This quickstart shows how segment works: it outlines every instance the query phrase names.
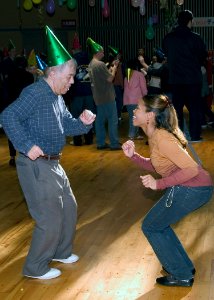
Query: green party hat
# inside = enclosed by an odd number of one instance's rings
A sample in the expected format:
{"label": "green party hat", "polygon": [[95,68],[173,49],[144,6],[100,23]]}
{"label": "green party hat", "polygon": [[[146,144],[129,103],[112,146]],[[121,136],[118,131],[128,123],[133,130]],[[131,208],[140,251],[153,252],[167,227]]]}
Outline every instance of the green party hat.
{"label": "green party hat", "polygon": [[114,57],[116,57],[119,53],[119,49],[117,48],[111,47],[113,46],[108,46],[109,50],[109,54],[110,54]]}
{"label": "green party hat", "polygon": [[89,48],[90,53],[93,55],[101,51],[103,51],[103,47],[94,41],[89,37],[88,36],[86,43]]}
{"label": "green party hat", "polygon": [[12,40],[10,39],[9,38],[8,47],[8,51],[9,51],[16,48]]}
{"label": "green party hat", "polygon": [[72,57],[64,47],[58,39],[46,24],[47,47],[48,61],[48,66],[50,67],[60,65],[66,62],[71,59],[72,59]]}

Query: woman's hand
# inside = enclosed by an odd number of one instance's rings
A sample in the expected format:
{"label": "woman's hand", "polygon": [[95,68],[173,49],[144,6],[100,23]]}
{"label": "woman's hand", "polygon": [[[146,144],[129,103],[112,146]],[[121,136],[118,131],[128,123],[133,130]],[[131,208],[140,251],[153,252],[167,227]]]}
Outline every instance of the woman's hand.
{"label": "woman's hand", "polygon": [[96,117],[95,113],[94,115],[90,110],[86,110],[86,108],[82,113],[79,118],[80,118],[80,119],[85,125],[89,125],[93,123]]}
{"label": "woman's hand", "polygon": [[157,188],[156,180],[150,175],[146,175],[144,176],[140,176],[141,179],[143,184],[146,188],[151,188],[152,190],[156,190]]}
{"label": "woman's hand", "polygon": [[134,155],[135,151],[135,145],[133,141],[129,140],[125,142],[122,146],[123,151],[126,156],[130,158]]}

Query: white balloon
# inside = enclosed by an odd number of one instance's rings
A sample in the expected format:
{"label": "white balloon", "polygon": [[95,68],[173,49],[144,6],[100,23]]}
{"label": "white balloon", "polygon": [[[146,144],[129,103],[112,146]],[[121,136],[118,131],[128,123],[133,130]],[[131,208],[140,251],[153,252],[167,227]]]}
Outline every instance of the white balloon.
{"label": "white balloon", "polygon": [[144,16],[146,12],[145,9],[145,0],[141,0],[140,6],[139,7],[139,11],[142,16]]}
{"label": "white balloon", "polygon": [[183,5],[184,4],[184,0],[177,0],[177,4],[179,5]]}
{"label": "white balloon", "polygon": [[89,0],[89,6],[93,7],[94,5],[95,7],[95,0]]}
{"label": "white balloon", "polygon": [[141,0],[131,0],[131,3],[133,7],[139,7],[141,2]]}

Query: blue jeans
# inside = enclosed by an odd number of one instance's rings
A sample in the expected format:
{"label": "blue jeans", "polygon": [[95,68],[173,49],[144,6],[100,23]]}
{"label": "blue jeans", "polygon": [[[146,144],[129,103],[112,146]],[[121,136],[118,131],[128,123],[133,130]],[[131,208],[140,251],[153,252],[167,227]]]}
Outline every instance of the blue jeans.
{"label": "blue jeans", "polygon": [[118,146],[119,145],[118,132],[118,121],[116,104],[117,103],[114,101],[106,103],[105,104],[97,105],[97,113],[95,121],[96,138],[97,146],[101,146],[105,145],[106,133],[106,132],[105,124],[107,120],[108,126],[108,130],[110,142],[110,147],[114,148]]}
{"label": "blue jeans", "polygon": [[134,105],[136,104],[128,104],[130,105],[126,105],[127,111],[128,111],[129,119],[129,131],[128,136],[131,138],[133,138],[137,136],[138,132],[138,127],[135,127],[133,124],[133,110],[136,109],[137,105],[138,104]]}
{"label": "blue jeans", "polygon": [[121,115],[123,107],[123,88],[121,86],[115,85],[114,86],[116,97],[115,101],[116,101],[117,112],[118,118],[121,118]]}
{"label": "blue jeans", "polygon": [[192,270],[194,267],[192,262],[172,229],[170,225],[175,223],[191,212],[197,209],[209,201],[213,192],[213,186],[203,187],[193,187],[175,186],[167,189],[166,192],[156,204],[148,213],[145,218],[142,225],[142,229],[152,247],[160,262],[169,273],[173,275],[178,279],[187,279],[192,278]]}

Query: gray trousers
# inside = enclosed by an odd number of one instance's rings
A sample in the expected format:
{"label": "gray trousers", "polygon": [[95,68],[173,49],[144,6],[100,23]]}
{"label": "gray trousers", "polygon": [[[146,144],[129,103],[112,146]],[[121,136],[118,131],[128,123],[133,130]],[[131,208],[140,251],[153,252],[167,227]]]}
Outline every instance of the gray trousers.
{"label": "gray trousers", "polygon": [[52,160],[48,161],[42,158],[37,159],[33,161],[21,154],[20,154],[16,162],[18,176],[27,204],[30,213],[35,222],[35,227],[33,233],[31,245],[24,265],[23,272],[24,275],[37,276],[45,275],[50,269],[49,264],[53,258],[68,258],[72,253],[72,244],[75,233],[77,217],[77,206],[75,198],[71,189],[69,181],[65,172],[57,160]]}

